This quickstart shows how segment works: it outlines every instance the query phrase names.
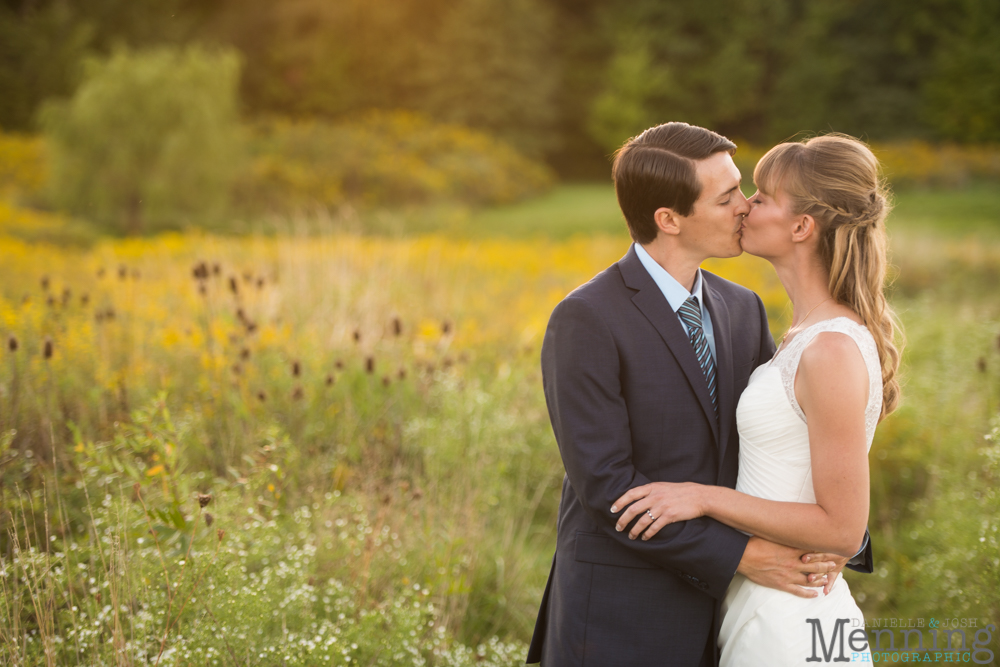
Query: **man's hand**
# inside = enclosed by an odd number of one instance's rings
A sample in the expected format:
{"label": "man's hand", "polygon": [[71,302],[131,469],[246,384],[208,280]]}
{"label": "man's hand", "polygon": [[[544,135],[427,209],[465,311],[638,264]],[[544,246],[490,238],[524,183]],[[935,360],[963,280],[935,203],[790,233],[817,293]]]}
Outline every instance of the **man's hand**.
{"label": "man's hand", "polygon": [[[799,597],[808,598],[818,597],[819,593],[813,588],[832,586],[835,576],[843,566],[831,559],[821,560],[818,556],[829,556],[825,554],[808,553],[802,550],[773,543],[758,537],[751,537],[736,571],[760,585],[790,593]],[[845,564],[847,559],[837,558]]]}

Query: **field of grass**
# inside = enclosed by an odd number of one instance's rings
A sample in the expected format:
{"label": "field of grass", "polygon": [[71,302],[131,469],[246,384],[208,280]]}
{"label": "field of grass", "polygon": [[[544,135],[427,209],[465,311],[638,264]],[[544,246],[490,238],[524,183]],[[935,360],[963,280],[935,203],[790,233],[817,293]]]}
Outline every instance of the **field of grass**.
{"label": "field of grass", "polygon": [[[498,236],[563,239],[582,234],[627,235],[624,221],[618,208],[612,184],[565,184],[541,197],[517,204],[478,211],[452,210],[447,214],[418,212],[400,216],[398,230],[440,231],[476,238]],[[935,190],[908,188],[895,193],[895,209],[890,221],[890,230],[903,232],[912,231],[936,236],[941,234],[954,238],[973,236],[993,241],[1000,237],[1000,188],[990,185],[980,185],[959,190]],[[746,196],[752,195],[752,184],[744,187]]]}
{"label": "field of grass", "polygon": [[[512,665],[521,664],[552,554],[562,466],[549,427],[538,370],[539,345],[550,310],[564,294],[622,256],[629,245],[609,185],[567,185],[536,201],[479,212],[451,209],[371,214],[348,223],[387,234],[316,233],[344,221],[299,220],[289,234],[237,238],[188,234],[60,247],[0,236],[0,641],[0,651],[12,665],[196,664],[257,665]],[[907,333],[904,408],[880,426],[872,453],[872,529],[878,573],[850,576],[852,586],[868,618],[972,618],[981,626],[1000,620],[1000,449],[990,433],[1000,404],[1000,241],[1000,194],[984,188],[965,192],[900,192],[892,223],[895,264],[894,302]],[[745,257],[707,266],[760,292],[778,334],[788,322],[785,297],[767,264]]]}

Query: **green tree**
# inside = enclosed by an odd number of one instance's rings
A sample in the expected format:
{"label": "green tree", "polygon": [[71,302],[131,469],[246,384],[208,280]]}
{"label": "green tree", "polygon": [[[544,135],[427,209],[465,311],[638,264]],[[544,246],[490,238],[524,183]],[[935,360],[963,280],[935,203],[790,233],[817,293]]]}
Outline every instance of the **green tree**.
{"label": "green tree", "polygon": [[1000,142],[1000,4],[994,0],[962,0],[956,3],[958,11],[952,11],[941,17],[939,25],[943,26],[939,47],[935,50],[932,69],[923,86],[928,119],[940,136],[961,141]]}
{"label": "green tree", "polygon": [[70,101],[52,103],[43,111],[42,122],[52,153],[51,193],[56,203],[76,214],[131,234],[205,220],[223,208],[239,161],[237,102],[239,59],[233,52],[212,53],[193,46],[180,51],[166,48],[145,52],[119,51],[108,59],[87,61],[83,81]]}
{"label": "green tree", "polygon": [[426,49],[421,80],[423,87],[419,106],[437,119],[488,131],[507,141],[528,155],[537,155],[553,145],[551,132],[555,119],[554,95],[558,79],[558,66],[549,45],[554,28],[551,12],[537,0],[463,0],[453,4],[445,16],[434,40]]}
{"label": "green tree", "polygon": [[78,83],[81,63],[87,56],[108,53],[117,46],[144,47],[187,40],[194,36],[206,21],[212,3],[189,0],[76,0],[72,3],[61,0],[4,0],[0,5],[0,126],[10,129],[32,130],[38,108],[48,97],[69,95]]}

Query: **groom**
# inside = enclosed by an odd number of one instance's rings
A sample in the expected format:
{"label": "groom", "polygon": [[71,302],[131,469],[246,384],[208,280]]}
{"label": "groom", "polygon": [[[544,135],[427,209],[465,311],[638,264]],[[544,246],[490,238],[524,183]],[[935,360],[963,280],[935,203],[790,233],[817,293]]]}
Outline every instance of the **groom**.
{"label": "groom", "polygon": [[709,257],[733,257],[741,254],[741,224],[750,207],[739,189],[740,174],[732,159],[736,144],[709,130],[675,122],[652,128],[630,141],[616,156],[613,173],[618,200],[635,244],[621,260],[566,297],[552,313],[542,348],[543,384],[553,429],[566,470],[559,513],[556,552],[526,662],[549,667],[716,666],[720,604],[735,571],[762,585],[808,596],[803,586],[822,587],[825,574],[843,565],[843,559],[813,555],[806,565],[801,559],[805,552],[746,535],[706,517],[669,525],[648,541],[628,539],[628,530],[616,533],[612,503],[628,489],[654,481],[736,486],[739,438],[736,431],[735,406],[754,368],[770,359],[775,350],[762,302],[755,293],[698,268]]}

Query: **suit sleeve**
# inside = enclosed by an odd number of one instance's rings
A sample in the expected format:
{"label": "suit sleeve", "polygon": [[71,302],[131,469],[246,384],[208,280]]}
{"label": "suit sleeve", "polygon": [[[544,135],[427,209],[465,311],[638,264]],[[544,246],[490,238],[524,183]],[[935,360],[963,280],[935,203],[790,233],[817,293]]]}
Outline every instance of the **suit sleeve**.
{"label": "suit sleeve", "polygon": [[597,310],[583,298],[570,296],[557,306],[549,322],[542,348],[543,383],[551,421],[569,481],[582,506],[602,532],[650,563],[675,572],[685,580],[718,599],[723,597],[744,552],[748,536],[707,517],[669,525],[648,541],[628,540],[627,531],[617,532],[614,527],[618,516],[610,511],[611,504],[627,490],[651,482],[632,464],[632,444],[627,407],[622,392],[618,351],[612,334]]}

